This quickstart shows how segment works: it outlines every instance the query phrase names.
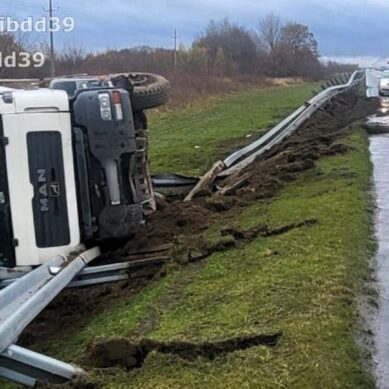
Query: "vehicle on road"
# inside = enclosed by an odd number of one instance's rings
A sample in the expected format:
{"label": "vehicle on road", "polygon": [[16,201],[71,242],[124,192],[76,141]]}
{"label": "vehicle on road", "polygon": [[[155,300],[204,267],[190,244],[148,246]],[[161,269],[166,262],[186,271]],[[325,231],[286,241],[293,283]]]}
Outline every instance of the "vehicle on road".
{"label": "vehicle on road", "polygon": [[389,71],[384,71],[380,79],[379,86],[379,94],[382,96],[389,96]]}

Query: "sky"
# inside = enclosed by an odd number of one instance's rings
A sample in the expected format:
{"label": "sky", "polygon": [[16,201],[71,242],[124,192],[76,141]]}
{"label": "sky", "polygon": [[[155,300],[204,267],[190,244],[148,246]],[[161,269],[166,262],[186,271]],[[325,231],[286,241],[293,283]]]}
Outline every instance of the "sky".
{"label": "sky", "polygon": [[[173,31],[177,29],[180,44],[188,46],[205,27],[211,19],[218,20],[227,16],[231,21],[255,30],[259,19],[272,12],[279,15],[283,21],[291,20],[308,25],[318,41],[321,55],[327,59],[340,59],[345,62],[357,62],[367,65],[389,56],[389,0],[200,0],[53,0],[54,6],[60,8],[55,13],[59,18],[74,17],[75,27],[74,32],[58,33],[54,36],[59,46],[65,42],[77,42],[92,51],[143,45],[169,47],[173,46]],[[45,15],[44,9],[49,0],[0,0],[0,16],[22,20],[30,16],[37,19]],[[42,35],[31,35],[31,39],[39,39]]]}

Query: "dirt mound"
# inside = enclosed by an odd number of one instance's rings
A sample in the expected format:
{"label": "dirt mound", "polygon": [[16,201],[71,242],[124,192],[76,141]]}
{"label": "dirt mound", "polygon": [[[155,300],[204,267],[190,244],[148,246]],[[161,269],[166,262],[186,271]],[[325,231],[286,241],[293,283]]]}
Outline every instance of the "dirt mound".
{"label": "dirt mound", "polygon": [[348,146],[338,142],[344,134],[345,129],[349,124],[361,119],[376,111],[379,105],[379,100],[361,98],[350,92],[338,97],[329,102],[324,108],[319,111],[288,139],[268,152],[247,169],[252,174],[245,188],[237,192],[240,199],[259,199],[272,197],[287,182],[293,181],[299,173],[313,168],[317,160],[324,156],[343,154],[348,151]]}
{"label": "dirt mound", "polygon": [[253,201],[271,198],[288,182],[293,181],[300,173],[315,167],[315,161],[325,156],[347,153],[348,147],[339,142],[339,138],[344,135],[344,130],[347,125],[365,117],[377,110],[379,106],[379,100],[362,98],[353,92],[347,92],[331,100],[288,139],[268,152],[241,174],[250,173],[250,177],[246,180],[244,185],[228,196],[208,196],[197,198],[193,202],[185,203],[179,200],[169,201],[159,201],[159,210],[148,219],[146,229],[126,245],[121,251],[121,256],[125,256],[129,250],[140,249],[157,245],[174,242],[177,236],[185,235],[190,238],[204,232],[215,221]]}
{"label": "dirt mound", "polygon": [[217,217],[211,209],[211,206],[205,206],[204,202],[194,202],[184,203],[180,201],[176,201],[172,203],[166,203],[164,207],[149,217],[146,230],[135,237],[135,239],[129,242],[120,251],[121,255],[125,255],[130,252],[173,242],[175,237],[182,234],[189,235],[204,232]]}

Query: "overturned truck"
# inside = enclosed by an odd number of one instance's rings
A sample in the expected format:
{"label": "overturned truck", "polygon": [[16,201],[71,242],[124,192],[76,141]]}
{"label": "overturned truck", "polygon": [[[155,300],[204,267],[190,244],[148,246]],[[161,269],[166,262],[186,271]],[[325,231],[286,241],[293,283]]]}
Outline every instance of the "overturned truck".
{"label": "overturned truck", "polygon": [[109,82],[92,82],[94,78],[86,78],[82,83],[78,77],[68,77],[52,85],[52,89],[30,90],[4,90],[0,96],[0,267],[13,268],[33,267],[43,264],[58,255],[66,256],[79,249],[82,244],[86,246],[109,240],[127,240],[144,226],[145,215],[156,210],[148,159],[147,120],[143,110],[164,104],[168,99],[169,83],[162,77],[149,74],[126,74],[109,77]]}

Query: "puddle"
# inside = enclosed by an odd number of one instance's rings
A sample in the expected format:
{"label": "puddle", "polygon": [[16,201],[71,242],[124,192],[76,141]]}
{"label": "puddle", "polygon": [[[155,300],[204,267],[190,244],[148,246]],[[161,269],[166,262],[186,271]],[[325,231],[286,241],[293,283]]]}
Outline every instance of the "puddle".
{"label": "puddle", "polygon": [[374,167],[374,177],[376,196],[376,210],[375,229],[378,245],[378,249],[376,258],[377,274],[377,282],[380,293],[379,302],[379,310],[376,319],[375,343],[376,347],[376,351],[375,360],[377,368],[377,384],[379,389],[389,389],[389,134],[383,134],[370,137],[370,147],[371,157]]}

